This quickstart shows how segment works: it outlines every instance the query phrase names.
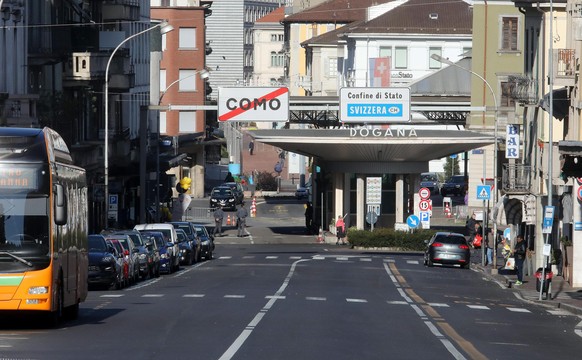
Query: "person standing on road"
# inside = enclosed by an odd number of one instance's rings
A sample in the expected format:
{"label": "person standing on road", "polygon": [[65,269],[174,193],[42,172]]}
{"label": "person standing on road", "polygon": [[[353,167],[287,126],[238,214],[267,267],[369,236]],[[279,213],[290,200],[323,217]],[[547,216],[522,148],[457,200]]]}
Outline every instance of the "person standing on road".
{"label": "person standing on road", "polygon": [[246,220],[248,213],[245,207],[244,206],[244,202],[242,202],[239,208],[236,213],[237,219],[237,230],[238,228],[237,235],[238,237],[242,237],[245,236],[245,232]]}
{"label": "person standing on road", "polygon": [[522,235],[518,235],[516,238],[516,243],[513,251],[513,255],[515,259],[515,265],[517,272],[517,280],[514,285],[523,285],[523,278],[524,262],[526,257],[527,249],[526,244]]}
{"label": "person standing on road", "polygon": [[312,228],[313,208],[310,202],[306,202],[305,207],[305,224],[307,231],[307,233],[311,233],[312,229]]}
{"label": "person standing on road", "polygon": [[224,211],[223,211],[221,206],[220,206],[214,211],[213,215],[215,220],[215,225],[213,233],[213,236],[216,236],[218,234],[223,235],[222,229],[222,225],[224,217]]}

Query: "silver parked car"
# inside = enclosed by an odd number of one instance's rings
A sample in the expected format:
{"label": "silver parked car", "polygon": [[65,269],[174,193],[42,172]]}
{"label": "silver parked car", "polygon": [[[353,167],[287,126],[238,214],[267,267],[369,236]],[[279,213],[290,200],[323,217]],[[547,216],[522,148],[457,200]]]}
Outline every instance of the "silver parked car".
{"label": "silver parked car", "polygon": [[466,239],[462,234],[449,232],[438,232],[431,237],[431,239],[426,241],[427,245],[424,256],[424,264],[430,267],[436,263],[453,265],[457,264],[466,269],[470,269],[470,249]]}

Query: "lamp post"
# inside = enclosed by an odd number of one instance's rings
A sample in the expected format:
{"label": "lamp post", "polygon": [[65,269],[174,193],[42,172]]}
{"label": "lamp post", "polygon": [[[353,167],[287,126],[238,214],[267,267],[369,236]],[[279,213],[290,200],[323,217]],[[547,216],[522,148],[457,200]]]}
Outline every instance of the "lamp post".
{"label": "lamp post", "polygon": [[[498,197],[497,181],[498,153],[498,131],[497,112],[499,108],[496,95],[488,81],[484,77],[469,69],[463,67],[437,54],[432,54],[431,58],[439,62],[454,66],[470,73],[482,80],[488,88],[493,98],[495,107],[494,130],[494,137],[495,141],[494,146],[494,190],[493,197],[495,206],[497,205]],[[493,270],[496,270],[496,249],[497,225],[495,219],[493,219]],[[483,155],[483,178],[484,184],[486,177],[486,158],[484,153]],[[482,245],[483,253],[482,263],[484,266],[485,260],[485,245]],[[484,225],[483,230],[483,238],[485,241],[486,232],[486,228]],[[483,202],[484,213],[485,215],[485,199]]]}
{"label": "lamp post", "polygon": [[161,105],[162,100],[167,91],[174,85],[182,81],[192,77],[198,74],[200,74],[201,79],[203,79],[203,80],[208,78],[210,74],[208,70],[204,69],[196,71],[195,72],[189,75],[182,78],[180,78],[174,81],[168,85],[159,98],[158,105]]}
{"label": "lamp post", "polygon": [[104,228],[108,229],[109,194],[109,190],[108,186],[109,182],[108,177],[108,170],[109,166],[108,157],[108,141],[109,105],[108,97],[109,73],[109,67],[114,56],[118,49],[130,40],[154,29],[159,28],[161,33],[164,34],[173,30],[173,27],[165,21],[164,21],[147,29],[132,35],[123,40],[112,52],[107,63],[105,72],[104,93],[105,103],[104,126],[104,194],[105,204]]}

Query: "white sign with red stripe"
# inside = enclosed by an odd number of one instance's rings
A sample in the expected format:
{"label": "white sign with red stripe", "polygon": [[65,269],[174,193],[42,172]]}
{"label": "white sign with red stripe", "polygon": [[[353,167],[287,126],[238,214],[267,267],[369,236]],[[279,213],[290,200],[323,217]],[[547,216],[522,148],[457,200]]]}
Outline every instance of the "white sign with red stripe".
{"label": "white sign with red stripe", "polygon": [[234,88],[219,88],[218,101],[218,120],[221,121],[288,121],[289,117],[289,90],[285,87],[276,88],[272,87],[236,87]]}

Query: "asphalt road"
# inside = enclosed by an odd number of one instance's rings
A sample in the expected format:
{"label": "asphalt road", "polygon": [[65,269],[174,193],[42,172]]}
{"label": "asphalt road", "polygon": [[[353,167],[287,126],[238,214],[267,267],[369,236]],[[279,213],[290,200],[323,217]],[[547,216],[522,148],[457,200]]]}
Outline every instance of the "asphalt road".
{"label": "asphalt road", "polygon": [[302,205],[297,203],[273,203],[275,215],[249,219],[249,236],[237,239],[234,229],[228,229],[225,236],[218,239],[215,259],[187,267],[176,273],[143,282],[120,291],[91,291],[88,300],[81,305],[79,319],[65,323],[59,329],[47,329],[37,325],[34,319],[3,319],[0,323],[0,358],[23,359],[376,359],[534,359],[546,358],[578,359],[582,353],[582,339],[575,330],[580,318],[563,311],[554,311],[520,300],[476,271],[450,267],[424,267],[421,254],[358,251],[344,247],[316,244],[312,235],[301,234]]}

